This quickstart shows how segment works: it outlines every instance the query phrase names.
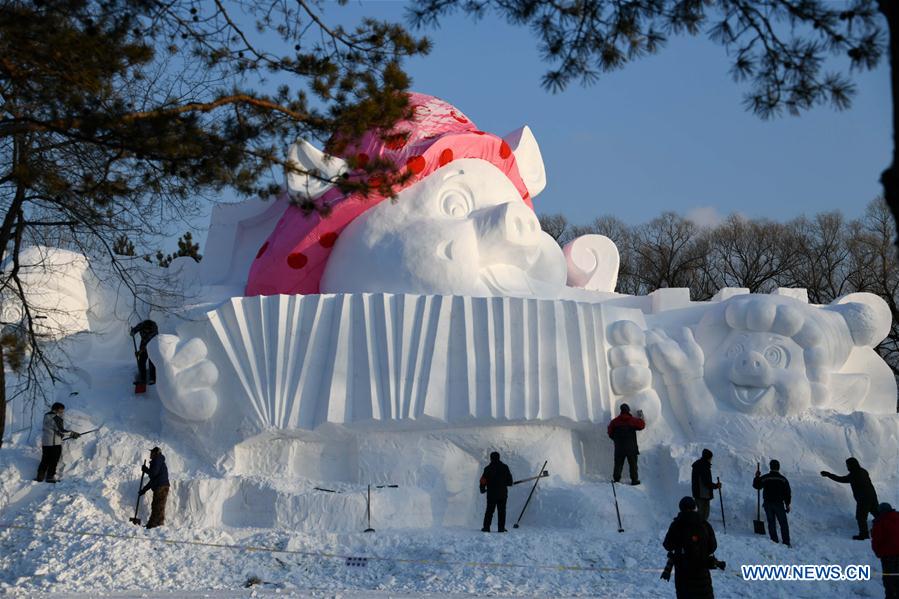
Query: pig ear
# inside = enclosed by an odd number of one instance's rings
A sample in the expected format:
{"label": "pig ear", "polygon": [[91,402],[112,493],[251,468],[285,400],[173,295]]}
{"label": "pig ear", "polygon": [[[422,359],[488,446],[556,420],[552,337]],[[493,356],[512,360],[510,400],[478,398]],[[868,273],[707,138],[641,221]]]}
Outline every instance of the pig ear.
{"label": "pig ear", "polygon": [[509,144],[514,154],[519,171],[531,198],[535,197],[546,187],[546,178],[543,160],[537,142],[528,126],[524,126],[506,135],[503,139]]}
{"label": "pig ear", "polygon": [[[288,157],[288,165],[293,168],[285,168],[286,184],[289,192],[293,197],[315,198],[333,185],[329,180],[338,177],[348,169],[345,161],[339,158],[327,155],[303,139],[298,139],[296,143],[291,146]],[[297,172],[292,169],[299,169],[304,172]]]}

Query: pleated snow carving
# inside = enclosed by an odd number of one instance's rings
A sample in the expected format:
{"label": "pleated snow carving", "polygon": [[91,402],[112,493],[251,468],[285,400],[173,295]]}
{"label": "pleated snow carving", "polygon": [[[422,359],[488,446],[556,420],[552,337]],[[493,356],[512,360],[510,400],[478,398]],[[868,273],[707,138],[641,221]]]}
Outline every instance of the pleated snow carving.
{"label": "pleated snow carving", "polygon": [[259,428],[314,429],[322,424],[428,420],[454,425],[480,421],[547,421],[561,418],[576,422],[599,422],[608,419],[611,393],[603,332],[602,305],[503,297],[487,298],[378,294],[339,294],[333,295],[237,297],[208,314],[215,338],[209,340],[210,354],[224,375],[217,388],[225,409],[242,409]]}

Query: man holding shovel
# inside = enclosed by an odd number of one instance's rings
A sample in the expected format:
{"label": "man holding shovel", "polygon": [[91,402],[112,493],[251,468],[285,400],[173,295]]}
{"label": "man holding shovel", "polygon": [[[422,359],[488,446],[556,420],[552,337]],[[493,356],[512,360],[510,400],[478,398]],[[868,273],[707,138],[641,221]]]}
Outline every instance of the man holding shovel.
{"label": "man holding shovel", "polygon": [[[51,406],[51,410],[44,415],[42,435],[42,457],[34,480],[40,482],[57,483],[56,471],[62,452],[62,441],[67,438],[78,438],[81,434],[66,429],[63,418],[65,411],[65,407],[62,403],[56,402]],[[66,437],[65,433],[70,433],[70,437]]]}
{"label": "man holding shovel", "polygon": [[169,487],[168,472],[164,457],[159,447],[154,447],[150,452],[150,466],[142,466],[142,472],[148,475],[148,482],[140,491],[141,496],[149,490],[153,490],[153,497],[151,507],[151,514],[146,527],[148,529],[163,525],[165,517],[165,508]]}
{"label": "man holding shovel", "polygon": [[790,548],[789,526],[786,514],[790,512],[791,496],[791,489],[788,481],[780,472],[780,464],[778,460],[773,459],[769,462],[770,472],[762,476],[757,468],[753,482],[753,489],[762,490],[763,500],[763,506],[767,519],[770,537],[775,543],[779,543],[776,525],[776,521],[780,526],[783,544]]}

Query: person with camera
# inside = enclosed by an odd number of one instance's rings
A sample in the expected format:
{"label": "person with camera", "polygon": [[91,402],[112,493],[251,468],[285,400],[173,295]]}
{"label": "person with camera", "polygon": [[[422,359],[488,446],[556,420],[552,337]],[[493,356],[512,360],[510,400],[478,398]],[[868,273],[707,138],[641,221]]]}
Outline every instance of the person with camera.
{"label": "person with camera", "polygon": [[148,482],[140,491],[140,495],[144,495],[149,490],[153,490],[153,497],[151,505],[151,514],[146,526],[149,529],[163,525],[165,520],[165,509],[169,487],[168,470],[165,462],[165,458],[159,447],[155,447],[150,450],[150,466],[142,466],[142,471],[148,475]]}
{"label": "person with camera", "polygon": [[[80,434],[65,428],[63,417],[65,410],[65,405],[57,401],[44,416],[42,434],[42,456],[35,479],[36,482],[57,483],[56,471],[62,452],[62,441],[66,438],[78,438]],[[70,433],[70,437],[64,437],[65,433]]]}
{"label": "person with camera", "polygon": [[702,519],[707,521],[710,513],[710,503],[713,497],[713,490],[721,488],[721,483],[715,483],[712,481],[711,466],[713,454],[708,448],[702,450],[701,458],[696,461],[692,464],[692,474],[691,478],[692,488],[692,496],[698,507],[698,512]]}
{"label": "person with camera", "polygon": [[752,488],[763,491],[763,506],[767,518],[770,537],[775,543],[779,542],[777,531],[775,524],[779,522],[783,544],[791,547],[788,521],[786,514],[790,512],[791,496],[791,489],[788,481],[780,472],[780,462],[773,458],[769,463],[770,472],[762,476],[757,469]]}
{"label": "person with camera", "polygon": [[878,501],[876,491],[866,470],[862,468],[856,458],[850,457],[845,461],[849,474],[842,476],[836,475],[826,471],[821,471],[820,475],[836,482],[850,484],[853,496],[856,502],[856,517],[859,533],[851,538],[855,540],[865,540],[869,538],[867,518],[869,513],[876,518],[878,514]]}
{"label": "person with camera", "polygon": [[717,543],[713,529],[697,511],[696,501],[688,496],[681,499],[679,503],[679,513],[672,522],[663,541],[663,547],[668,551],[669,563],[661,577],[667,581],[670,577],[670,567],[674,567],[676,596],[679,599],[713,599],[714,595],[710,571],[713,568],[725,569],[726,563],[716,560],[714,553],[717,548]]}
{"label": "person with camera", "polygon": [[494,509],[497,511],[498,527],[497,532],[507,532],[505,528],[506,506],[508,495],[508,489],[513,483],[512,475],[507,465],[500,461],[500,454],[495,451],[490,454],[490,464],[486,466],[480,479],[480,492],[487,495],[487,504],[483,523],[482,532],[490,532]]}
{"label": "person with camera", "polygon": [[610,422],[607,428],[607,433],[614,443],[614,458],[613,479],[614,483],[620,481],[624,461],[628,462],[631,485],[639,485],[638,470],[638,459],[639,451],[635,432],[645,429],[645,424],[642,411],[638,410],[636,417],[631,416],[629,404],[622,403],[620,407],[620,414]]}

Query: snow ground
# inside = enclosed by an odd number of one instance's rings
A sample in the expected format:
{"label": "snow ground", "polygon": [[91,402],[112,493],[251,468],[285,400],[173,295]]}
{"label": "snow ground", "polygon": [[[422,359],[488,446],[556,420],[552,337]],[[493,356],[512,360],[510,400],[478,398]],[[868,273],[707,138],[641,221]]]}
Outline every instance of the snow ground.
{"label": "snow ground", "polygon": [[[376,533],[364,533],[364,508],[346,514],[348,532],[257,527],[257,517],[234,518],[235,526],[189,526],[183,512],[213,508],[173,499],[180,487],[224,476],[184,445],[165,438],[152,393],[138,399],[128,393],[131,372],[123,366],[107,370],[87,368],[94,374],[90,389],[62,390],[70,426],[80,431],[102,423],[100,432],[66,444],[64,480],[56,485],[31,482],[39,459],[39,442],[26,431],[16,432],[0,452],[0,592],[9,596],[230,597],[269,596],[347,597],[578,596],[631,597],[674,597],[674,585],[658,579],[666,557],[660,544],[681,495],[687,494],[693,447],[678,447],[679,478],[652,471],[665,463],[653,452],[643,453],[640,487],[617,487],[625,532],[617,533],[610,484],[593,480],[571,486],[552,477],[541,483],[520,528],[503,535],[481,533],[477,527],[427,527],[403,521],[403,512],[373,514]],[[748,486],[752,474],[724,488],[729,532],[723,534],[717,502],[711,519],[719,540],[718,558],[727,561],[728,570],[712,572],[717,597],[880,597],[884,593],[878,575],[866,582],[744,582],[739,575],[740,564],[868,564],[880,571],[868,543],[854,541],[853,506],[848,488],[799,472],[794,477],[794,510],[790,520],[794,546],[791,550],[752,533],[756,494]],[[140,462],[156,443],[165,446],[173,484],[167,527],[150,531],[130,525]],[[299,488],[306,494],[317,481],[269,476],[262,472],[255,479],[267,489]],[[528,491],[515,486],[509,504],[509,527],[514,522]],[[876,481],[882,500],[896,502],[896,476]],[[716,450],[716,473],[727,479],[726,457]],[[344,499],[364,507],[360,488],[354,488]],[[365,567],[346,566],[347,556],[369,558]],[[471,506],[471,523],[476,523],[484,506],[482,500]],[[541,516],[567,522],[568,526],[541,526]],[[142,505],[141,519],[147,521],[147,505]],[[245,589],[252,576],[261,583]]]}

